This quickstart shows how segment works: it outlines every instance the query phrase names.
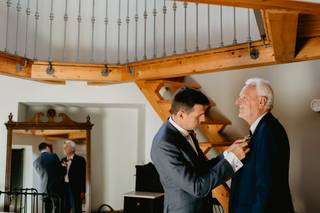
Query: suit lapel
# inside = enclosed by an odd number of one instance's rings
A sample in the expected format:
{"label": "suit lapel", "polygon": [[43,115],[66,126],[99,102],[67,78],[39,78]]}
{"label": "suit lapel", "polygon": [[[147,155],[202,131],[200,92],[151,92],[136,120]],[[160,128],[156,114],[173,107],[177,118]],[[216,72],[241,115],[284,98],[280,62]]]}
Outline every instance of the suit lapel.
{"label": "suit lapel", "polygon": [[[198,155],[197,155],[192,147],[184,136],[168,121],[167,122],[167,128],[171,130],[172,134],[177,138],[176,141],[177,146],[186,153],[189,157],[194,163],[198,161],[199,159]],[[196,144],[197,152],[199,152],[197,146]]]}
{"label": "suit lapel", "polygon": [[258,141],[256,141],[257,135],[261,134],[260,133],[260,130],[263,124],[270,119],[274,118],[272,117],[274,116],[270,113],[272,112],[269,112],[264,116],[263,117],[258,124],[251,138],[250,147],[250,148],[254,148],[257,145]]}

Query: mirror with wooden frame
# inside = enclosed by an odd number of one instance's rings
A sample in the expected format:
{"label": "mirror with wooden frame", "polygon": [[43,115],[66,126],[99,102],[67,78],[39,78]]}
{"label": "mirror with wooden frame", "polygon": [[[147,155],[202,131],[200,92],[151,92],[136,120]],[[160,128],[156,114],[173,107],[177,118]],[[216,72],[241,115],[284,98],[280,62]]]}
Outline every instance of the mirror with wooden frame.
{"label": "mirror with wooden frame", "polygon": [[[91,172],[90,167],[91,163],[90,148],[91,129],[93,125],[90,121],[90,117],[88,116],[86,122],[76,122],[64,113],[59,113],[58,116],[54,109],[49,109],[46,114],[42,112],[37,112],[31,120],[19,122],[13,121],[13,115],[10,113],[8,122],[5,124],[7,128],[7,147],[6,166],[5,189],[7,191],[11,191],[17,188],[29,187],[35,188],[39,187],[39,179],[32,165],[34,161],[39,155],[38,146],[41,142],[45,142],[49,144],[52,151],[57,154],[60,158],[63,157],[63,144],[66,139],[76,142],[76,154],[85,158],[86,162],[86,197],[83,208],[86,212],[90,212],[91,207],[90,176]],[[5,198],[5,209],[10,210],[10,198]]]}

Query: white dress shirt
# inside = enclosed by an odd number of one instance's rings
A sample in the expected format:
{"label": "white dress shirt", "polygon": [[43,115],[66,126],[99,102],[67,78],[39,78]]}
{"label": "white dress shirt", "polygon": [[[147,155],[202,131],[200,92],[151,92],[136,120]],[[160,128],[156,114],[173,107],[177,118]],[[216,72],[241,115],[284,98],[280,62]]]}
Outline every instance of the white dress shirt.
{"label": "white dress shirt", "polygon": [[174,123],[174,121],[170,116],[169,121],[184,137],[185,137],[190,145],[191,145],[196,154],[198,155],[198,153],[195,146],[194,141],[193,141],[191,136],[188,131],[179,126],[175,121]]}
{"label": "white dress shirt", "polygon": [[261,115],[261,116],[256,119],[256,121],[251,124],[250,128],[251,134],[253,134],[256,128],[261,120],[268,112],[265,112],[265,113]]}
{"label": "white dress shirt", "polygon": [[69,157],[67,157],[66,165],[67,167],[67,171],[64,179],[66,183],[69,183],[69,176],[68,175],[71,164],[74,157],[74,154]]}

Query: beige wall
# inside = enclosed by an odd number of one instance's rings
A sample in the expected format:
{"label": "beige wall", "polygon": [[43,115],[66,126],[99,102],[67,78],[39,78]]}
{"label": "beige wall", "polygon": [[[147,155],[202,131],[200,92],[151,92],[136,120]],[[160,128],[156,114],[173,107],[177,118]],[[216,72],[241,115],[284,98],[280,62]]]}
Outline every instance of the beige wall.
{"label": "beige wall", "polygon": [[310,101],[315,98],[320,98],[320,60],[311,62],[296,63],[235,71],[231,71],[192,76],[193,79],[202,85],[202,89],[215,101],[219,110],[228,118],[232,121],[232,125],[223,131],[234,138],[246,135],[248,131],[248,125],[237,116],[238,111],[234,103],[246,79],[253,77],[261,77],[270,81],[273,85],[275,96],[275,104],[272,112],[282,123],[286,129],[289,137],[291,150],[290,173],[290,184],[295,208],[298,213],[314,213],[320,211],[320,185],[319,181],[320,171],[320,161],[319,157],[320,143],[320,113],[313,112],[310,108]]}
{"label": "beige wall", "polygon": [[[309,106],[312,98],[320,98],[320,61],[298,63],[235,71],[230,71],[192,76],[192,80],[199,82],[202,86],[202,90],[210,96],[216,103],[218,109],[234,123],[224,131],[233,138],[241,137],[247,133],[248,127],[245,122],[239,119],[237,115],[237,109],[233,104],[245,80],[251,77],[264,77],[272,82],[275,92],[275,107],[273,111],[285,127],[289,136],[291,148],[290,177],[290,184],[296,211],[300,213],[314,213],[319,211],[320,207],[318,200],[320,196],[320,185],[318,180],[320,175],[319,157],[320,143],[320,113],[313,113]],[[153,136],[162,123],[160,119],[134,84],[125,84],[96,87],[81,85],[51,85],[0,76],[0,83],[1,87],[0,94],[1,103],[0,114],[0,123],[6,122],[10,111],[16,116],[18,112],[18,103],[27,102],[52,104],[57,103],[81,103],[93,107],[93,104],[103,104],[115,107],[130,104],[146,106],[142,112],[140,122],[130,124],[137,125],[143,128],[131,129],[129,137],[138,133],[131,130],[139,131],[142,137],[138,144],[143,143],[139,149],[120,149],[132,157],[126,158],[126,154],[119,155],[124,162],[128,162],[132,159],[136,159],[137,153],[145,148],[145,156],[141,155],[147,163],[150,159],[149,153]],[[96,119],[93,135],[93,142],[98,144],[105,131],[110,131],[110,125],[119,130],[122,122],[127,122],[126,117],[121,115],[122,121],[113,113],[119,111],[122,115],[122,110],[114,108],[112,115],[108,115],[108,121],[103,124],[99,113],[91,118]],[[106,187],[116,188],[120,183],[113,183],[101,175],[95,175],[95,185],[93,189],[96,193],[98,202],[113,201],[116,207],[121,207],[120,203],[114,202],[120,196],[112,194],[104,194],[104,189],[100,187],[102,182],[106,183]],[[6,143],[6,132],[5,125],[0,125],[0,188],[3,189],[4,182]],[[110,174],[109,169],[110,158],[120,150],[115,149],[110,155],[105,155],[104,161],[107,168],[106,172]],[[97,145],[92,151],[95,153],[102,152]],[[106,141],[100,145],[105,147],[113,146]],[[127,115],[135,116],[130,111],[126,110]],[[114,121],[120,126],[113,126]],[[94,158],[100,159],[98,154]],[[120,169],[118,174],[122,174]]]}

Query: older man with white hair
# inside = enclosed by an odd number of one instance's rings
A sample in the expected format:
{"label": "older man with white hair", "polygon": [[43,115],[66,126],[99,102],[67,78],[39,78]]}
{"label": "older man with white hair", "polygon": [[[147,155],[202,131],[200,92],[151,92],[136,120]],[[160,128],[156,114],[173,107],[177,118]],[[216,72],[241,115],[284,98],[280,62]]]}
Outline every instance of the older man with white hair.
{"label": "older man with white hair", "polygon": [[85,197],[86,187],[86,163],[84,158],[80,156],[75,154],[76,148],[76,144],[70,140],[66,140],[64,143],[64,152],[66,156],[61,160],[62,164],[65,168],[66,171],[64,179],[65,184],[64,205],[64,213],[69,213],[71,209],[73,213],[78,213],[82,212],[82,201]]}
{"label": "older man with white hair", "polygon": [[271,113],[273,106],[274,99],[272,87],[268,81],[260,78],[254,78],[246,81],[245,85],[242,89],[236,103],[239,108],[239,117],[243,119],[250,125],[251,139],[249,143],[250,151],[243,161],[244,165],[242,169],[232,179],[229,205],[230,207],[230,213],[272,213],[276,212],[287,213],[294,213],[288,181],[289,161],[290,154],[288,137],[284,128],[276,118]]}

